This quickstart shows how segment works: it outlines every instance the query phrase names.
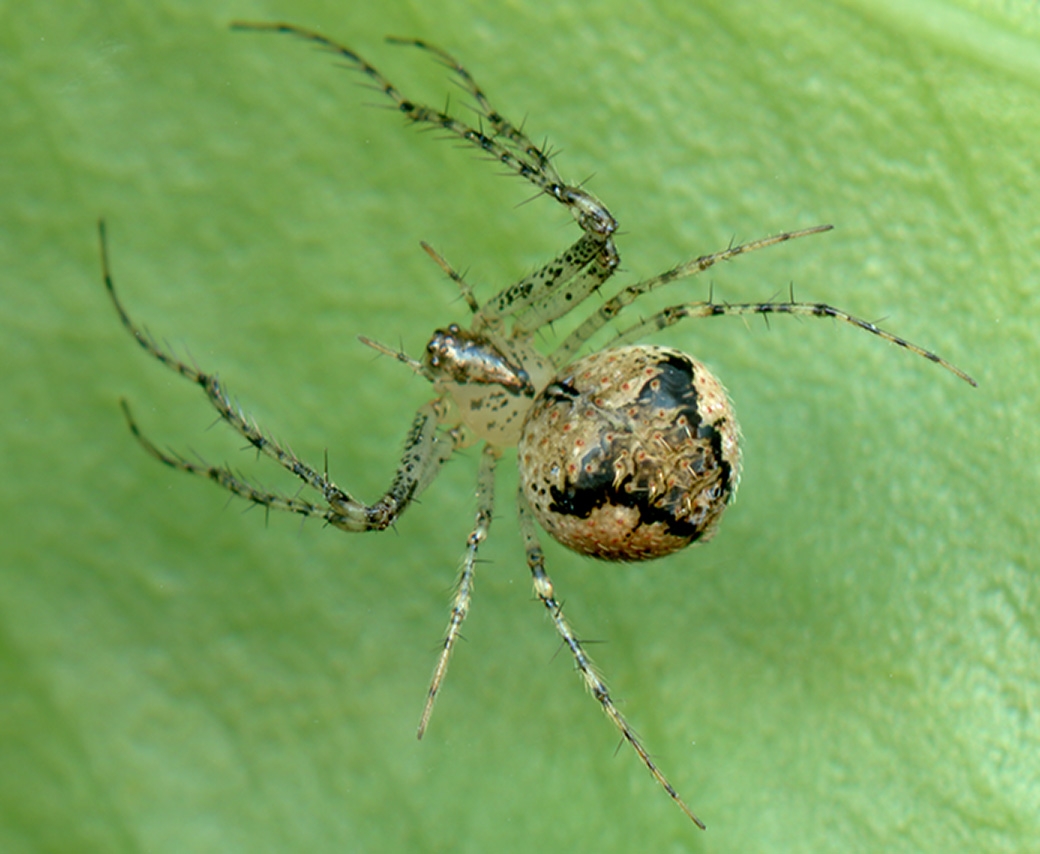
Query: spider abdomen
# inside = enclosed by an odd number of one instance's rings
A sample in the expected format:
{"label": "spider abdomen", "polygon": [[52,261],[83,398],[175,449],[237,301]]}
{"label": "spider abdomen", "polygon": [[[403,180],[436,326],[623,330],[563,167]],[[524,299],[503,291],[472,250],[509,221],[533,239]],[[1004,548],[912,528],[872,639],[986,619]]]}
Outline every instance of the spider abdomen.
{"label": "spider abdomen", "polygon": [[656,346],[632,346],[596,352],[564,368],[537,397],[526,418],[518,448],[522,488],[537,520],[558,541],[577,552],[606,560],[635,561],[664,556],[713,535],[723,512],[736,490],[739,473],[739,429],[724,387],[703,364],[678,350]]}

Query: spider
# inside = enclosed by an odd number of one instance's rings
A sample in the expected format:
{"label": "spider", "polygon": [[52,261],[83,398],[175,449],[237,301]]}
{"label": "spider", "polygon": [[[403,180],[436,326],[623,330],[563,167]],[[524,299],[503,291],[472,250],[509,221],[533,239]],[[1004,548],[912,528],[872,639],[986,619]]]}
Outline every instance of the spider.
{"label": "spider", "polygon": [[476,487],[476,513],[457,580],[448,623],[419,722],[417,737],[423,737],[470,605],[478,553],[492,522],[495,469],[505,449],[516,445],[521,480],[517,498],[519,526],[535,591],[590,693],[659,784],[697,827],[705,827],[656,764],[622,713],[567,618],[546,568],[535,522],[570,550],[607,561],[639,561],[659,557],[710,539],[736,490],[740,471],[739,427],[724,387],[702,362],[676,349],[634,343],[685,318],[781,314],[835,318],[931,360],[974,386],[975,380],[939,356],[828,304],[787,301],[753,303],[681,302],[623,328],[606,348],[578,357],[589,339],[643,295],[746,253],[831,229],[830,224],[781,233],[693,259],[657,276],[626,286],[606,300],[546,355],[534,347],[535,334],[577,308],[610,279],[620,263],[613,237],[618,224],[604,204],[586,190],[561,180],[548,147],[535,145],[523,130],[496,111],[468,71],[449,53],[420,39],[387,39],[423,50],[445,65],[471,98],[479,121],[475,127],[452,115],[408,100],[376,69],[350,49],[318,33],[289,24],[235,22],[232,29],[286,33],[311,42],[362,74],[411,124],[438,130],[486,154],[571,211],[582,235],[555,259],[481,303],[463,277],[424,242],[423,248],[457,286],[472,316],[467,327],[454,323],[434,331],[421,360],[362,336],[361,342],[397,360],[433,385],[436,397],[417,411],[406,437],[401,461],[386,493],[370,505],[334,484],[327,471],[309,465],[255,423],[234,403],[217,376],[179,359],[132,319],[117,294],[110,266],[104,221],[98,222],[103,282],[124,326],[148,354],[201,389],[222,420],[258,451],[277,462],[320,496],[320,501],[264,490],[224,465],[213,465],[160,449],[141,432],[125,400],[120,403],[131,433],[149,454],[171,468],[210,479],[229,492],[265,508],[321,519],[344,532],[380,531],[392,526],[456,451],[483,442]]}

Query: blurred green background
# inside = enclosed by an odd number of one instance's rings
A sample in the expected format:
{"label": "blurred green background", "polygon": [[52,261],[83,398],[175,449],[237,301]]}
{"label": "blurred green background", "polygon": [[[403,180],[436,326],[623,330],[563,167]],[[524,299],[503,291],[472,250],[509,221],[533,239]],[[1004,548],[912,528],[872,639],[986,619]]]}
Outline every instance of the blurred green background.
{"label": "blurred green background", "polygon": [[[1034,3],[960,2],[407,2],[311,3],[4,4],[0,44],[0,347],[3,417],[0,433],[0,851],[408,851],[1017,852],[1040,849],[1040,567],[1035,548],[1039,488],[1040,27]],[[464,100],[427,56],[383,44],[387,32],[432,39],[460,55],[500,109],[557,148],[564,177],[589,183],[622,223],[623,283],[740,240],[828,221],[836,231],[738,260],[649,301],[643,311],[684,299],[760,300],[787,293],[840,306],[940,352],[980,380],[977,391],[928,363],[838,323],[789,320],[691,322],[658,337],[711,362],[731,391],[747,438],[742,491],[714,543],[647,566],[598,565],[547,543],[550,570],[572,618],[647,745],[710,830],[698,834],[653,782],[583,691],[531,591],[513,514],[514,466],[502,466],[498,512],[465,635],[424,743],[413,736],[472,512],[477,453],[458,458],[393,533],[358,537],[244,509],[212,486],[161,468],[132,442],[116,406],[123,395],[156,441],[242,467],[268,485],[293,488],[215,420],[199,393],[140,353],[120,326],[100,283],[95,219],[107,217],[114,272],[128,309],[161,339],[219,374],[252,415],[316,464],[328,447],[333,477],[369,500],[387,486],[409,418],[429,389],[390,359],[375,359],[354,337],[364,333],[419,354],[431,327],[466,315],[451,286],[417,246],[425,239],[463,269],[484,297],[539,265],[577,236],[567,214],[523,185],[433,134],[417,134],[326,56],[288,38],[228,32],[231,19],[292,20],[348,42],[416,98]]]}

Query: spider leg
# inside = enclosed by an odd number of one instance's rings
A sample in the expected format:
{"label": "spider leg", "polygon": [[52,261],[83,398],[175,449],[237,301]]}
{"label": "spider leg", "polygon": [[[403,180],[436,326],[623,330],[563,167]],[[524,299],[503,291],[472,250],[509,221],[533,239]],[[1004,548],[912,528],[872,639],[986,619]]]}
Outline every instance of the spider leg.
{"label": "spider leg", "polygon": [[442,643],[442,649],[433,673],[416,736],[421,740],[428,726],[435,701],[447,671],[449,661],[468,611],[473,589],[474,575],[478,550],[481,544],[487,537],[493,514],[495,468],[500,454],[492,445],[485,444],[481,459],[476,488],[477,508],[474,526],[468,538],[466,552],[458,579],[452,604],[449,624]]}
{"label": "spider leg", "polygon": [[777,302],[730,304],[713,303],[709,301],[683,304],[669,307],[642,321],[624,330],[611,343],[612,347],[638,340],[651,332],[667,328],[686,318],[695,318],[759,314],[767,317],[772,314],[833,318],[861,329],[939,365],[977,388],[977,382],[966,373],[933,352],[880,328],[873,323],[854,316],[844,311],[823,303]]}
{"label": "spider leg", "polygon": [[325,497],[337,515],[330,523],[346,531],[383,530],[393,524],[417,496],[421,494],[436,477],[442,466],[467,439],[461,429],[444,430],[438,429],[445,415],[444,401],[435,399],[418,410],[406,438],[404,450],[392,483],[384,495],[369,506],[344,493]]}
{"label": "spider leg", "polygon": [[415,47],[430,53],[452,71],[459,79],[461,85],[473,98],[477,104],[479,113],[491,125],[495,136],[506,140],[532,164],[544,172],[549,179],[563,184],[553,165],[549,154],[542,148],[534,144],[521,129],[513,125],[493,107],[468,70],[451,54],[435,45],[420,39],[410,38],[388,37],[387,41],[392,44]]}
{"label": "spider leg", "polygon": [[427,254],[459,288],[461,295],[471,312],[475,314],[480,307],[469,284],[465,281],[463,275],[459,273],[438,253],[427,242],[421,241],[420,245]]}
{"label": "spider leg", "polygon": [[103,280],[107,291],[123,325],[146,352],[168,368],[201,388],[222,419],[226,422],[259,451],[267,455],[319,492],[324,492],[332,487],[324,476],[295,457],[293,453],[265,434],[230,398],[216,375],[204,372],[180,359],[163,349],[149,332],[134,322],[119,299],[111,272],[108,254],[105,223],[100,219],[98,227]]}
{"label": "spider leg", "polygon": [[[124,326],[148,354],[173,371],[201,388],[219,416],[251,445],[322,495],[330,507],[324,516],[330,524],[348,531],[383,530],[394,522],[412,500],[433,480],[443,463],[464,440],[459,430],[445,432],[438,429],[445,416],[445,407],[438,399],[418,409],[406,439],[404,452],[393,482],[385,495],[372,505],[366,505],[335,485],[326,475],[301,460],[289,449],[268,435],[234,403],[217,377],[190,365],[163,349],[149,333],[132,320],[117,295],[108,259],[105,225],[103,220],[98,222],[103,281]],[[234,493],[266,506],[311,515],[312,505],[256,489],[225,467],[192,463],[178,456],[163,453],[141,433],[124,403],[124,408],[131,430],[148,452],[166,464],[183,471],[207,477]]]}
{"label": "spider leg", "polygon": [[611,239],[592,233],[585,233],[571,246],[541,268],[501,291],[486,302],[475,315],[473,328],[478,329],[494,325],[502,318],[516,315],[538,305],[545,303],[556,290],[574,278],[578,273],[591,264],[600,264],[613,270],[617,263],[617,254]]}
{"label": "spider leg", "polygon": [[600,201],[580,187],[564,184],[553,168],[545,169],[539,160],[532,162],[502,142],[494,133],[487,134],[444,112],[406,99],[377,69],[348,47],[311,30],[286,23],[250,22],[233,22],[230,27],[235,30],[286,33],[314,43],[344,59],[350,67],[364,74],[376,88],[394,102],[399,112],[413,124],[438,128],[487,154],[489,158],[501,164],[568,208],[583,230],[607,236],[616,229],[617,223]]}
{"label": "spider leg", "polygon": [[606,302],[571,333],[550,356],[553,365],[560,366],[572,360],[582,345],[621,311],[646,293],[683,278],[694,276],[717,264],[747,253],[772,246],[793,239],[831,230],[832,225],[822,225],[811,228],[782,233],[735,246],[685,262],[664,273],[628,286]]}
{"label": "spider leg", "polygon": [[414,373],[423,377],[432,383],[436,379],[427,366],[409,356],[402,349],[395,349],[363,335],[357,335],[358,341],[383,355],[388,356],[410,368]]}
{"label": "spider leg", "polygon": [[616,706],[604,681],[597,671],[572,628],[562,614],[562,605],[556,598],[553,584],[544,567],[544,556],[537,535],[533,517],[522,491],[518,492],[518,509],[521,534],[524,541],[528,564],[533,576],[535,594],[547,610],[554,625],[563,642],[570,651],[586,686],[624,738],[633,748],[652,775],[684,813],[702,830],[705,826],[686,804],[655,763],[632,728]]}
{"label": "spider leg", "polygon": [[328,506],[323,506],[298,498],[262,489],[252,484],[226,466],[213,466],[204,461],[193,462],[178,454],[162,451],[143,434],[133,418],[128,403],[121,399],[120,405],[131,433],[149,454],[164,464],[177,470],[207,478],[233,494],[266,508],[296,513],[305,517],[318,517],[330,523],[335,519],[335,512]]}
{"label": "spider leg", "polygon": [[619,257],[612,240],[608,240],[598,255],[577,275],[546,293],[543,298],[522,312],[515,322],[511,333],[514,338],[528,336],[574,309],[605,283],[616,271],[619,261]]}
{"label": "spider leg", "polygon": [[[460,431],[435,432],[438,401],[431,402],[419,410],[409,432],[403,457],[391,486],[381,498],[371,505],[366,505],[339,488],[323,474],[317,474],[285,449],[279,449],[283,456],[295,461],[293,467],[284,466],[321,493],[326,503],[322,505],[257,487],[227,466],[215,466],[204,460],[193,462],[179,454],[163,451],[144,435],[134,419],[125,400],[120,403],[131,433],[148,453],[171,468],[211,480],[229,492],[268,509],[291,512],[307,517],[318,517],[335,527],[352,532],[383,530],[392,525],[414,499],[433,481],[443,464],[461,443]],[[311,471],[318,483],[302,476],[299,470]]]}

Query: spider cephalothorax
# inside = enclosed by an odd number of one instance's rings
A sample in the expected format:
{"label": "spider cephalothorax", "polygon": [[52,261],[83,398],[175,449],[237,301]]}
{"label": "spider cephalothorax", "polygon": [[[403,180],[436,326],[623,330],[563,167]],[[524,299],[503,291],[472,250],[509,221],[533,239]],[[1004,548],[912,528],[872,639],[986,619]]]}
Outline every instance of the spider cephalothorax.
{"label": "spider cephalothorax", "polygon": [[971,378],[936,355],[827,304],[794,301],[730,304],[707,301],[681,302],[622,329],[607,347],[578,358],[592,337],[641,296],[744,253],[830,229],[827,225],[783,233],[692,259],[660,275],[624,287],[595,310],[547,354],[535,347],[535,334],[579,306],[615,274],[619,258],[613,239],[618,223],[603,204],[584,188],[564,183],[546,151],[494,109],[468,72],[448,53],[420,40],[390,40],[427,50],[448,67],[472,98],[481,121],[477,129],[449,114],[407,100],[378,71],[350,49],[319,34],[289,24],[240,24],[235,29],[289,32],[328,50],[363,75],[413,124],[437,128],[489,155],[568,209],[583,232],[575,243],[543,267],[480,304],[469,285],[426,244],[424,248],[459,287],[473,318],[468,327],[455,323],[433,332],[421,361],[365,337],[362,342],[400,361],[433,384],[437,396],[417,411],[407,435],[401,462],[387,492],[371,505],[359,500],[269,436],[233,403],[217,378],[172,355],[131,319],[117,296],[110,271],[103,223],[99,228],[104,282],[123,324],[150,355],[203,390],[221,418],[260,452],[277,462],[320,496],[320,501],[263,490],[225,466],[215,466],[161,450],[142,434],[123,403],[131,431],[151,455],[175,469],[209,478],[227,490],[263,507],[319,518],[347,532],[387,529],[435,478],[444,462],[459,448],[483,441],[476,493],[477,509],[458,580],[449,623],[419,724],[419,738],[424,733],[470,603],[478,551],[492,520],[495,468],[503,450],[517,444],[521,486],[517,498],[520,529],[535,590],[589,690],[662,787],[693,821],[704,827],[658,768],[620,711],[566,618],[546,570],[534,520],[562,544],[582,554],[616,562],[655,558],[710,538],[736,489],[740,466],[739,429],[724,388],[701,361],[671,348],[634,344],[638,339],[688,318],[781,314],[837,318],[934,361],[974,385]]}

